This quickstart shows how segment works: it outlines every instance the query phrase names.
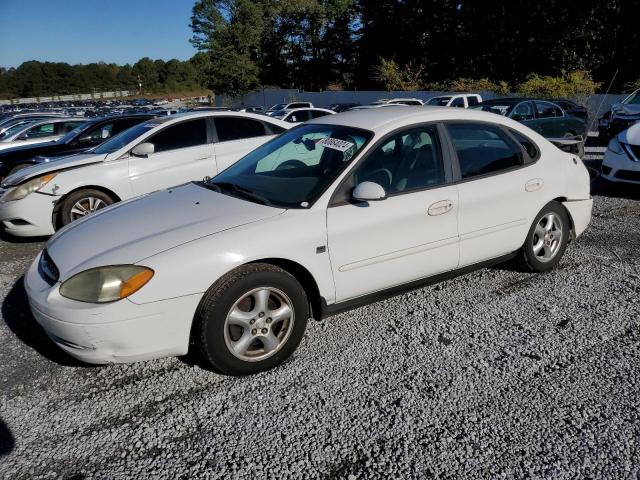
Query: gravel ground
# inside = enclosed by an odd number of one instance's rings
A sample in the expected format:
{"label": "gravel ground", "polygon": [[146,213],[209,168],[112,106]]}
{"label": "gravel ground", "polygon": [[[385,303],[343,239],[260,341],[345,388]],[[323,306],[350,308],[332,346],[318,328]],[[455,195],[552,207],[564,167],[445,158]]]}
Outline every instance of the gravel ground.
{"label": "gravel ground", "polygon": [[312,324],[296,355],[281,368],[249,378],[229,378],[206,370],[189,359],[172,358],[138,364],[89,367],[66,357],[47,340],[28,312],[19,278],[42,244],[0,240],[0,299],[2,303],[0,330],[0,478],[389,478],[452,478],[640,479],[640,196],[627,191],[627,199],[596,195],[593,224],[580,240],[570,246],[558,270],[544,275],[523,274],[503,267],[484,270]]}

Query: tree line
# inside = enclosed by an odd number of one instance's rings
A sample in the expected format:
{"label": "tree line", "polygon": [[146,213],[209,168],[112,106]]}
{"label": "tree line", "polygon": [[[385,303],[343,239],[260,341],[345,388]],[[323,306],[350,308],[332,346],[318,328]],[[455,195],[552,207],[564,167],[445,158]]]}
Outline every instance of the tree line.
{"label": "tree line", "polygon": [[449,0],[195,0],[191,16],[192,42],[199,52],[188,61],[142,59],[132,65],[93,63],[85,65],[31,61],[10,69],[0,68],[0,97],[11,98],[118,90],[137,91],[139,82],[146,94],[207,88],[218,94],[237,95],[261,86],[312,90],[370,90],[459,89],[529,92],[541,86],[562,86],[561,92],[579,88],[606,90],[613,79],[612,93],[640,86],[640,30],[636,25],[640,10],[640,0],[540,0],[536,2]]}
{"label": "tree line", "polygon": [[403,89],[439,89],[480,80],[493,88],[508,90],[525,83],[546,78],[568,79],[573,71],[589,79],[602,89],[606,88],[617,71],[612,91],[621,91],[634,85],[640,77],[640,35],[636,23],[640,10],[640,0],[540,0],[536,2],[449,0],[196,0],[192,13],[193,45],[205,55],[206,85],[216,93],[237,94],[264,85],[311,90],[334,89],[384,89],[391,85]]}
{"label": "tree line", "polygon": [[113,63],[93,63],[81,65],[70,65],[66,63],[30,61],[22,63],[19,67],[10,69],[0,68],[0,98],[22,98],[125,90],[138,92],[140,84],[142,93],[156,93],[201,90],[206,82],[203,76],[206,74],[203,66],[205,54],[201,53],[195,55],[191,60],[183,61],[174,59],[167,61],[143,58],[134,64],[121,66]]}

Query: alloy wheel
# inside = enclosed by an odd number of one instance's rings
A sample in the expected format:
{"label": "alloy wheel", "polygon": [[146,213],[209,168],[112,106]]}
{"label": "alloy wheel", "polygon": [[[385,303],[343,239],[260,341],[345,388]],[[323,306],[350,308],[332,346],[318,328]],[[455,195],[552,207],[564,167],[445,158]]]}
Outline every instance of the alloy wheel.
{"label": "alloy wheel", "polygon": [[102,199],[94,197],[87,197],[79,200],[75,203],[71,209],[71,219],[75,221],[76,220],[92,213],[98,210],[107,206],[107,204]]}
{"label": "alloy wheel", "polygon": [[533,233],[532,244],[533,252],[537,259],[542,262],[549,262],[556,256],[562,243],[563,231],[563,226],[562,219],[555,213],[551,212],[544,215],[539,221]]}
{"label": "alloy wheel", "polygon": [[284,292],[272,287],[261,287],[247,292],[234,303],[227,315],[224,327],[224,339],[229,352],[241,360],[251,362],[261,361],[273,355],[281,349],[287,341],[291,333],[294,322],[294,310],[292,302]]}

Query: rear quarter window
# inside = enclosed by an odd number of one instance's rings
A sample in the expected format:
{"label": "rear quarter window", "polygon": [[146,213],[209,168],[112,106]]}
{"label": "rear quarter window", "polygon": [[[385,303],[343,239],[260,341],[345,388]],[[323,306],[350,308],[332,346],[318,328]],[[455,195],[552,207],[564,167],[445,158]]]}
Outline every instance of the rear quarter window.
{"label": "rear quarter window", "polygon": [[539,157],[539,150],[537,146],[534,142],[524,135],[514,130],[508,129],[511,134],[524,149],[531,160],[537,160]]}

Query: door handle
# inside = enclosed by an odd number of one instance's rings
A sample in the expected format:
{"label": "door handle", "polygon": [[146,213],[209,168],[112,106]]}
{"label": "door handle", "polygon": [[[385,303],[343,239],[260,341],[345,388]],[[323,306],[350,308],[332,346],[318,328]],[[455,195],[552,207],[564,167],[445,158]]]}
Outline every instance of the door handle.
{"label": "door handle", "polygon": [[453,207],[453,202],[450,200],[444,200],[433,203],[429,206],[428,211],[429,216],[435,216],[444,214],[450,211]]}
{"label": "door handle", "polygon": [[539,190],[543,187],[544,183],[544,180],[540,178],[536,178],[530,180],[526,182],[525,186],[525,190],[528,192],[533,192]]}

